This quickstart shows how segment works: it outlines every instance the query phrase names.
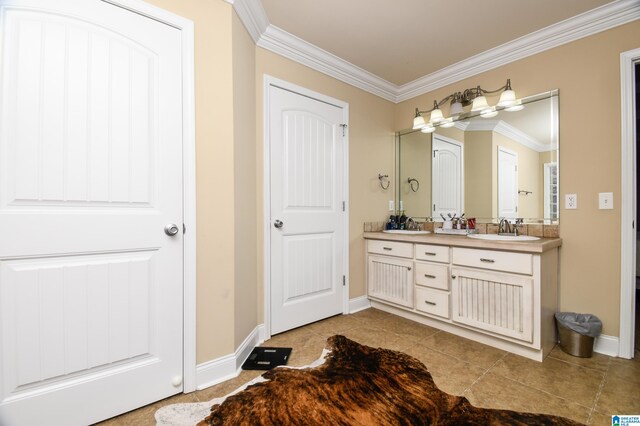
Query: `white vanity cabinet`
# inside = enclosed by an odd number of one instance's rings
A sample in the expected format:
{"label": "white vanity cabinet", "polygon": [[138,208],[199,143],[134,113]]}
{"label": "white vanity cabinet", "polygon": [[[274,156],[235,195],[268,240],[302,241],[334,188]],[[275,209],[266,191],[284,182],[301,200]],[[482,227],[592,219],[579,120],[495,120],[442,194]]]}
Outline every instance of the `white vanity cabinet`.
{"label": "white vanity cabinet", "polygon": [[457,237],[423,236],[410,236],[400,242],[396,236],[388,241],[373,233],[378,239],[367,239],[367,289],[372,306],[431,326],[540,361],[549,353],[557,341],[553,316],[557,310],[558,292],[558,248],[562,242],[558,239],[544,239],[539,242],[511,244],[500,243],[486,244],[480,241]]}

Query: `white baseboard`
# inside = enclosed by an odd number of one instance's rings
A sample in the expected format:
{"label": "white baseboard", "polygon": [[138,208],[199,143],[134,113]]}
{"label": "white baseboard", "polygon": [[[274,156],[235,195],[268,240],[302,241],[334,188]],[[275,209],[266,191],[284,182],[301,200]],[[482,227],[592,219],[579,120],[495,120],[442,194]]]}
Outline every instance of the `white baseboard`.
{"label": "white baseboard", "polygon": [[258,345],[264,341],[265,330],[264,323],[256,327],[236,350],[233,354],[228,355],[200,364],[196,368],[196,385],[198,391],[220,383],[238,376],[242,365],[252,351],[254,347]]}
{"label": "white baseboard", "polygon": [[361,296],[349,300],[349,313],[351,314],[368,308],[372,306],[371,305],[369,299],[365,296]]}
{"label": "white baseboard", "polygon": [[619,354],[619,337],[605,335],[601,335],[595,339],[594,346],[594,352],[610,356],[617,357]]}

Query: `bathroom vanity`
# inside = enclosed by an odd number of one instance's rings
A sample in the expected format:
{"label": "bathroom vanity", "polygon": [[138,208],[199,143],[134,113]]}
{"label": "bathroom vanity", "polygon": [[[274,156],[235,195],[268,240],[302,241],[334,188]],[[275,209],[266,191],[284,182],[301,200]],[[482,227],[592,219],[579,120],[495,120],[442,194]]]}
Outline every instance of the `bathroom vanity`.
{"label": "bathroom vanity", "polygon": [[534,241],[496,241],[472,239],[462,236],[434,235],[402,235],[377,232],[365,232],[367,293],[373,307],[458,335],[539,361],[543,360],[557,342],[554,319],[554,314],[558,308],[558,251],[562,241],[558,238],[544,238]]}

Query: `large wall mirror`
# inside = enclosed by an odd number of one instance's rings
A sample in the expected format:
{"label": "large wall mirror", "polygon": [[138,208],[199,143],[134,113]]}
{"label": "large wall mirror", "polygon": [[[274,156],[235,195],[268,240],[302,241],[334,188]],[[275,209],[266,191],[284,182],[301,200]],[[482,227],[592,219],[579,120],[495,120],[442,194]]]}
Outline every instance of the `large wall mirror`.
{"label": "large wall mirror", "polygon": [[522,99],[523,109],[515,112],[500,111],[496,117],[487,118],[463,114],[453,127],[436,129],[434,133],[423,133],[418,130],[406,130],[396,133],[396,205],[414,218],[431,218],[436,221],[450,213],[459,216],[463,213],[482,222],[492,222],[502,217],[524,219],[525,223],[558,223],[559,178],[558,91],[554,90]]}

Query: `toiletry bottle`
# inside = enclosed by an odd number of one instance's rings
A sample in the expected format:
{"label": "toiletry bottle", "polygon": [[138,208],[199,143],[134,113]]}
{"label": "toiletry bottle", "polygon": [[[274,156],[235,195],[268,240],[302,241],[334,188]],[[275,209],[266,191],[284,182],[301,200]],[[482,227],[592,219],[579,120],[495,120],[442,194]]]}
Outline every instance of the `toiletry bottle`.
{"label": "toiletry bottle", "polygon": [[406,226],[406,221],[407,217],[405,215],[404,211],[401,211],[401,212],[398,222],[399,220],[399,229],[400,229],[404,230]]}
{"label": "toiletry bottle", "polygon": [[395,217],[394,215],[390,215],[389,219],[385,226],[386,230],[390,230],[395,229]]}

